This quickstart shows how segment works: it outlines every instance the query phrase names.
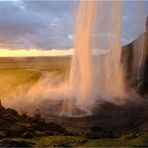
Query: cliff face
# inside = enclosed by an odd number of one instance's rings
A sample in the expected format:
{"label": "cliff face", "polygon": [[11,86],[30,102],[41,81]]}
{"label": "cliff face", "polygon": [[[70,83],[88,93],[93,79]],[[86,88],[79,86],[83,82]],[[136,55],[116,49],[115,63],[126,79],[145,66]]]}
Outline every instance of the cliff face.
{"label": "cliff face", "polygon": [[[130,81],[130,85],[134,85],[137,89],[139,93],[143,94],[148,93],[148,19],[147,17],[146,28],[146,32],[144,33],[135,40],[122,48],[122,62],[123,62],[126,73],[126,78]],[[136,48],[139,48],[139,50],[143,50],[144,54],[143,55],[143,61],[140,68],[141,72],[140,76],[141,77],[137,78],[133,75],[134,71],[133,70],[134,56]],[[137,55],[137,62],[138,60],[138,59],[140,55]],[[141,44],[142,46],[139,45]]]}

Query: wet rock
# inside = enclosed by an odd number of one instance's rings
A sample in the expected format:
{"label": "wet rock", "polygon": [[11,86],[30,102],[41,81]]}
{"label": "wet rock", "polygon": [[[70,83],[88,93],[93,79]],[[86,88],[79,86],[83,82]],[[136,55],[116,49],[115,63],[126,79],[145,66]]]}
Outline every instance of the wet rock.
{"label": "wet rock", "polygon": [[20,117],[19,116],[18,112],[13,109],[9,108],[5,109],[6,113],[9,114],[10,114],[16,117]]}
{"label": "wet rock", "polygon": [[24,138],[34,138],[35,136],[31,133],[29,132],[25,132],[27,133],[23,133],[21,137]]}
{"label": "wet rock", "polygon": [[0,141],[0,147],[32,147],[35,143],[23,141],[22,140],[18,141],[19,140],[14,140],[7,138],[8,139],[4,139]]}
{"label": "wet rock", "polygon": [[16,119],[12,116],[8,114],[6,114],[3,119],[6,121],[11,122],[11,123],[15,122]]}
{"label": "wet rock", "polygon": [[39,130],[39,131],[44,129],[45,128],[41,126],[37,123],[32,123],[29,127],[30,131],[31,129],[34,130]]}
{"label": "wet rock", "polygon": [[14,124],[14,126],[13,124],[9,130],[9,136],[11,137],[15,137],[15,136],[19,137],[22,133],[26,132],[27,128],[26,126],[19,124]]}
{"label": "wet rock", "polygon": [[3,138],[7,137],[8,133],[8,131],[0,131],[0,138]]}
{"label": "wet rock", "polygon": [[27,132],[34,132],[34,129],[30,127],[27,129]]}
{"label": "wet rock", "polygon": [[128,140],[130,139],[134,139],[142,135],[142,133],[131,133],[127,135],[126,134],[125,139],[129,139]]}
{"label": "wet rock", "polygon": [[93,138],[91,139],[105,138],[115,138],[115,136],[111,130],[108,130],[102,127],[99,127],[95,126],[91,128],[91,132],[86,134],[86,137]]}

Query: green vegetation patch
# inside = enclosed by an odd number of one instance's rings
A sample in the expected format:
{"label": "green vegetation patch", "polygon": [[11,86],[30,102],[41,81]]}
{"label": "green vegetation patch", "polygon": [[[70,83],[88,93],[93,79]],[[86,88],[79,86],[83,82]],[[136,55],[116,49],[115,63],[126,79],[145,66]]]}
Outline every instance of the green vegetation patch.
{"label": "green vegetation patch", "polygon": [[30,143],[34,143],[34,147],[122,147],[147,147],[148,145],[148,133],[142,133],[144,134],[136,138],[132,139],[126,139],[125,136],[120,138],[114,139],[103,138],[97,139],[93,139],[77,136],[51,136],[38,138],[26,139],[19,138],[15,138],[15,140],[28,142]]}

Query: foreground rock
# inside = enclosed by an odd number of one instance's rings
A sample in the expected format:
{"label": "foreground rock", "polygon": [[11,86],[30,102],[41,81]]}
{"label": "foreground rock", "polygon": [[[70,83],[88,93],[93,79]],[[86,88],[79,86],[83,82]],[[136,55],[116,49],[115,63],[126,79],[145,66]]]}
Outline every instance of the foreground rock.
{"label": "foreground rock", "polygon": [[13,140],[9,138],[5,139],[4,139],[0,141],[0,147],[32,147],[35,143],[23,141],[24,140],[17,141],[19,140]]}
{"label": "foreground rock", "polygon": [[52,122],[45,122],[45,120],[38,114],[37,113],[34,117],[30,117],[25,114],[21,115],[20,115],[14,110],[9,108],[7,109],[3,108],[5,107],[0,106],[0,138],[10,137],[14,137],[31,138],[43,136],[56,135],[65,135],[69,133],[61,126]]}

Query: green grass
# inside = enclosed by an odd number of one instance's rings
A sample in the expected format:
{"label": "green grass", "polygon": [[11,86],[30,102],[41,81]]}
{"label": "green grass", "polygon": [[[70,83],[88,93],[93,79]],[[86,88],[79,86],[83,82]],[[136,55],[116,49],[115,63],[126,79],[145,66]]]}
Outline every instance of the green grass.
{"label": "green grass", "polygon": [[27,139],[17,138],[14,140],[23,140],[29,142],[31,142],[35,144],[34,146],[37,147],[145,147],[143,146],[147,147],[148,145],[148,133],[144,133],[144,134],[140,136],[137,138],[128,140],[124,137],[119,138],[115,139],[108,139],[104,138],[98,139],[93,139],[77,136],[52,136],[37,138]]}

